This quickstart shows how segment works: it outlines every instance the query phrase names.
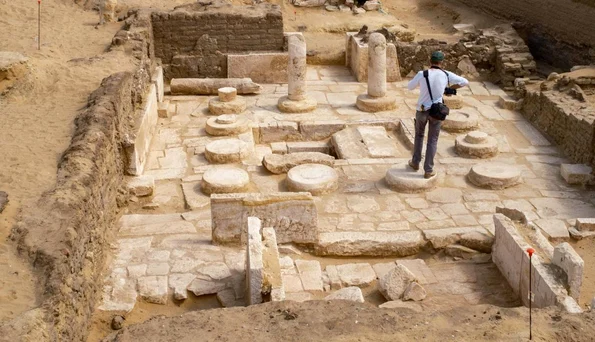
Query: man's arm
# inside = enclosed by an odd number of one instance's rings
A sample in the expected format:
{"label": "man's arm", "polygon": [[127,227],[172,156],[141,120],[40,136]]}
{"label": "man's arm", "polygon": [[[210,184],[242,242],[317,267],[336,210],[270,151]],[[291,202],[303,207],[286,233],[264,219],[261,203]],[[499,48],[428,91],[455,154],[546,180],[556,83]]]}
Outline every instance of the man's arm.
{"label": "man's arm", "polygon": [[423,72],[421,71],[416,74],[416,75],[408,84],[408,89],[410,90],[414,90],[419,84],[420,80],[423,76]]}
{"label": "man's arm", "polygon": [[449,87],[453,89],[458,89],[466,86],[470,83],[469,82],[466,78],[459,76],[451,72],[447,71],[449,76],[449,80],[451,84]]}

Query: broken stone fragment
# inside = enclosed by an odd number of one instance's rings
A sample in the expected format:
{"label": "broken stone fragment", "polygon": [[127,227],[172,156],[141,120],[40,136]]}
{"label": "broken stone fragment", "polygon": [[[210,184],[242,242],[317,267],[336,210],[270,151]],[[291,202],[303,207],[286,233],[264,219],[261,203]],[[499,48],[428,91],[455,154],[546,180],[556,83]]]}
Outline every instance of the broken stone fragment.
{"label": "broken stone fragment", "polygon": [[459,244],[468,248],[484,253],[491,253],[493,242],[494,244],[494,237],[490,235],[482,233],[475,231],[465,233],[460,237]]}
{"label": "broken stone fragment", "polygon": [[445,250],[445,254],[456,258],[461,258],[467,260],[471,259],[472,258],[479,253],[475,250],[458,244],[454,244],[446,246]]}
{"label": "broken stone fragment", "polygon": [[407,301],[409,300],[416,301],[420,301],[426,298],[427,294],[425,290],[421,285],[416,282],[411,282],[407,288],[405,290],[403,296],[403,300]]}
{"label": "broken stone fragment", "polygon": [[128,191],[132,195],[140,197],[152,195],[155,187],[154,177],[146,175],[141,175],[143,176],[130,177],[127,184]]}
{"label": "broken stone fragment", "polygon": [[265,155],[263,162],[263,166],[272,173],[277,174],[285,173],[296,166],[304,164],[320,164],[333,167],[335,158],[327,154],[316,152],[298,152],[296,153],[291,153],[282,155],[278,154],[271,154]]}
{"label": "broken stone fragment", "polygon": [[212,294],[215,294],[226,289],[226,284],[223,282],[207,280],[197,278],[193,281],[192,281],[188,287],[188,290],[193,292],[197,296]]}
{"label": "broken stone fragment", "polygon": [[356,302],[360,303],[364,303],[364,299],[363,294],[360,288],[353,286],[354,287],[349,287],[341,289],[331,294],[324,299],[327,300],[347,300]]}
{"label": "broken stone fragment", "polygon": [[417,281],[415,275],[411,272],[403,265],[398,265],[392,269],[382,278],[380,280],[378,284],[379,286],[379,290],[384,297],[388,300],[396,300],[401,299],[405,291],[411,282]]}
{"label": "broken stone fragment", "polygon": [[145,277],[140,277],[138,280],[138,291],[140,295],[145,301],[149,303],[160,304],[167,304],[168,290],[167,276],[147,276]]}

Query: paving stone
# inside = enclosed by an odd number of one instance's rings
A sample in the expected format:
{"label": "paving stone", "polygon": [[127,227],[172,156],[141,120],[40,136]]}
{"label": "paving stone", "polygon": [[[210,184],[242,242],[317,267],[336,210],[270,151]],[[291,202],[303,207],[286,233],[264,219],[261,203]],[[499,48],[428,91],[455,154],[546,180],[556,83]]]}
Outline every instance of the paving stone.
{"label": "paving stone", "polygon": [[457,226],[473,226],[478,224],[478,222],[473,215],[454,215],[450,218],[452,218]]}
{"label": "paving stone", "polygon": [[146,276],[138,278],[138,290],[139,294],[143,299],[149,303],[160,304],[167,304],[168,290],[167,276]]}
{"label": "paving stone", "polygon": [[370,285],[376,278],[376,275],[370,264],[366,263],[355,263],[353,264],[349,264],[337,265],[336,267],[343,286],[347,287],[351,286],[366,287]]}
{"label": "paving stone", "polygon": [[182,221],[176,221],[172,222],[168,222],[134,226],[124,226],[120,228],[119,235],[122,236],[138,236],[147,235],[170,234],[191,233],[195,233],[196,231],[195,227],[190,222]]}
{"label": "paving stone", "polygon": [[410,229],[409,224],[407,221],[398,221],[394,222],[383,222],[378,224],[376,228],[379,231],[403,231],[408,230]]}
{"label": "paving stone", "polygon": [[514,123],[517,128],[530,143],[534,146],[549,146],[550,144],[548,140],[536,129],[533,127],[531,123],[524,121],[518,121]]}
{"label": "paving stone", "polygon": [[204,263],[205,262],[195,259],[197,258],[185,257],[180,258],[180,259],[173,261],[172,265],[171,272],[178,273],[184,273],[193,271],[196,267]]}
{"label": "paving stone", "polygon": [[141,264],[137,265],[133,265],[127,266],[128,276],[129,278],[136,279],[138,278],[146,275],[147,268],[147,264]]}
{"label": "paving stone", "polygon": [[206,195],[201,192],[201,182],[193,182],[191,183],[182,183],[182,188],[186,205],[186,206],[192,210],[198,210],[207,207],[210,203],[210,198]]}
{"label": "paving stone", "polygon": [[445,214],[450,216],[468,214],[469,212],[463,203],[448,203],[448,204],[444,204],[440,206],[440,208]]}
{"label": "paving stone", "polygon": [[167,275],[169,272],[170,267],[168,263],[148,263],[147,266],[146,274],[149,276],[156,276]]}
{"label": "paving stone", "polygon": [[498,202],[486,201],[478,201],[476,202],[469,202],[465,203],[465,205],[471,212],[476,213],[496,213],[496,207],[501,206],[502,206],[502,203]]}
{"label": "paving stone", "polygon": [[407,256],[417,254],[425,243],[420,231],[398,231],[396,232],[344,232],[320,233],[319,242],[315,249],[316,255],[331,256]]}
{"label": "paving stone", "polygon": [[423,259],[399,259],[394,263],[399,264],[404,266],[415,275],[418,283],[424,285],[430,284],[437,283],[437,280],[432,271],[427,265]]}
{"label": "paving stone", "polygon": [[141,176],[132,177],[128,178],[127,186],[129,193],[135,196],[141,197],[146,196],[152,195],[155,187],[154,177],[150,176],[143,175]]}
{"label": "paving stone", "polygon": [[225,282],[215,281],[196,278],[190,284],[187,289],[192,292],[197,296],[215,294],[226,289],[226,285]]}
{"label": "paving stone", "polygon": [[405,290],[403,294],[403,300],[408,301],[408,300],[415,301],[421,301],[425,299],[427,295],[426,291],[421,285],[416,282],[413,282],[409,284],[409,285]]}
{"label": "paving stone", "polygon": [[282,277],[283,283],[285,288],[286,296],[286,301],[289,293],[293,293],[305,291],[300,278],[297,274],[283,274]]}
{"label": "paving stone", "polygon": [[147,255],[147,259],[148,261],[159,262],[165,262],[169,261],[170,251],[166,250],[151,250]]}
{"label": "paving stone", "polygon": [[349,287],[341,289],[335,292],[330,295],[325,297],[325,300],[345,300],[352,301],[360,303],[364,303],[364,299],[363,294],[360,288],[355,286],[353,287]]}
{"label": "paving stone", "polygon": [[186,273],[171,273],[168,279],[169,283],[169,287],[173,290],[175,300],[182,300],[187,299],[188,296],[187,289],[190,284],[196,277],[194,274]]}
{"label": "paving stone", "polygon": [[367,213],[375,211],[380,210],[380,206],[372,196],[356,195],[352,195],[347,197],[347,206],[352,212],[361,213]]}
{"label": "paving stone", "polygon": [[331,290],[337,290],[342,288],[343,286],[339,273],[337,266],[333,265],[328,265],[325,270]]}
{"label": "paving stone", "polygon": [[420,212],[425,215],[428,219],[433,221],[444,220],[448,219],[448,215],[447,215],[439,208],[429,208],[427,209],[421,209]]}
{"label": "paving stone", "polygon": [[231,277],[231,273],[228,266],[222,262],[214,262],[216,263],[203,264],[196,268],[196,272],[213,280],[226,281]]}
{"label": "paving stone", "polygon": [[295,260],[295,264],[303,284],[304,290],[309,291],[323,291],[322,274],[321,268],[319,262],[314,260]]}
{"label": "paving stone", "polygon": [[384,277],[380,279],[378,284],[380,293],[388,300],[397,300],[402,298],[403,294],[411,282],[417,281],[415,275],[408,270],[404,265],[398,265],[389,271]]}
{"label": "paving stone", "polygon": [[543,231],[545,237],[549,239],[550,241],[555,242],[567,241],[570,237],[568,229],[564,221],[557,219],[538,219],[533,222]]}
{"label": "paving stone", "polygon": [[433,248],[440,249],[457,242],[460,240],[462,235],[468,233],[472,232],[476,232],[485,233],[485,229],[481,227],[475,226],[473,227],[459,227],[455,228],[433,229],[424,229],[423,231],[425,238],[429,241]]}
{"label": "paving stone", "polygon": [[499,195],[493,192],[473,192],[471,193],[467,193],[464,195],[464,199],[466,202],[483,201],[496,201],[500,200]]}
{"label": "paving stone", "polygon": [[442,219],[444,220],[434,221],[424,222],[416,224],[416,228],[424,230],[429,229],[439,229],[444,228],[455,227],[456,225],[452,219]]}
{"label": "paving stone", "polygon": [[431,191],[426,194],[426,200],[437,203],[457,203],[461,201],[462,195],[462,191],[458,189],[452,188],[438,188]]}
{"label": "paving stone", "polygon": [[426,200],[422,198],[408,198],[404,200],[406,201],[405,202],[414,209],[424,209],[429,207],[429,206]]}
{"label": "paving stone", "polygon": [[414,224],[425,221],[427,220],[425,216],[419,211],[401,211],[401,214],[409,223]]}
{"label": "paving stone", "polygon": [[562,219],[582,217],[592,217],[595,208],[592,204],[580,200],[559,198],[535,198],[529,200],[537,210],[538,214],[549,213],[548,216],[552,218],[558,218]]}

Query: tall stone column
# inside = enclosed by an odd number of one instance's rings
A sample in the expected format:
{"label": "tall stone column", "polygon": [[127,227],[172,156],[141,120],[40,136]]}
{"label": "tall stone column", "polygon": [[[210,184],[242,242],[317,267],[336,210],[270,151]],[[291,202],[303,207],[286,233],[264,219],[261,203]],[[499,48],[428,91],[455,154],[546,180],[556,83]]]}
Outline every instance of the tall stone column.
{"label": "tall stone column", "polygon": [[293,34],[288,37],[288,52],[289,58],[287,73],[288,71],[288,95],[280,98],[278,104],[279,109],[283,112],[290,113],[299,113],[308,112],[314,110],[317,105],[316,101],[307,96],[306,77],[307,72],[306,49],[305,37],[301,34]]}
{"label": "tall stone column", "polygon": [[368,93],[358,96],[356,104],[359,109],[366,112],[375,112],[391,110],[396,108],[396,97],[387,95],[387,89],[386,55],[387,47],[386,38],[380,33],[371,33],[368,43]]}

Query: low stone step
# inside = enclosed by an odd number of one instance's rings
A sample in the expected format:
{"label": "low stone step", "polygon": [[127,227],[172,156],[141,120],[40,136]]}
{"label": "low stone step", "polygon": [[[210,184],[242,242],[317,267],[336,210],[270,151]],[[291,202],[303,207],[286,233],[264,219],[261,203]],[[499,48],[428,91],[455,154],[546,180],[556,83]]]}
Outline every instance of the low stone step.
{"label": "low stone step", "polygon": [[426,243],[420,231],[400,231],[398,232],[340,232],[324,233],[320,234],[318,245],[315,248],[315,254],[323,256],[397,256],[401,257],[417,254]]}

